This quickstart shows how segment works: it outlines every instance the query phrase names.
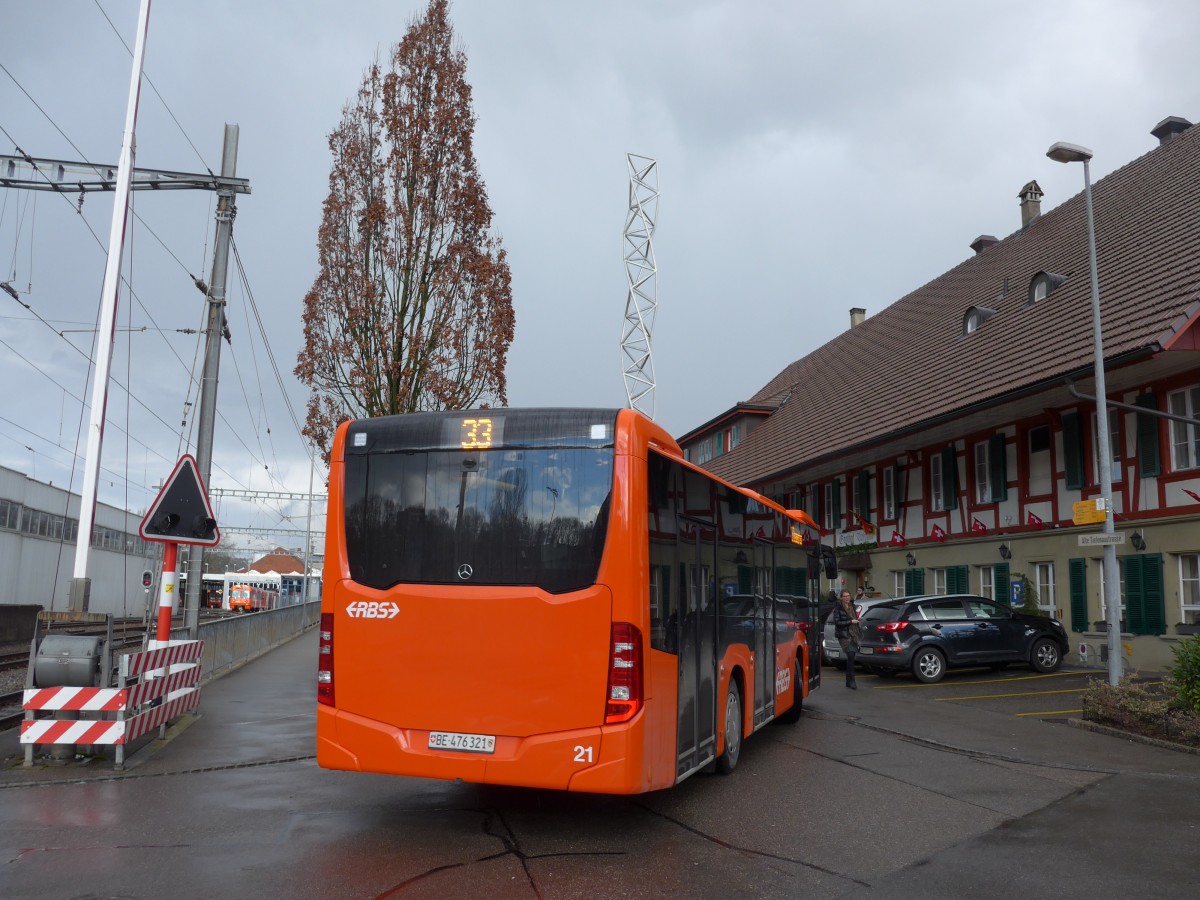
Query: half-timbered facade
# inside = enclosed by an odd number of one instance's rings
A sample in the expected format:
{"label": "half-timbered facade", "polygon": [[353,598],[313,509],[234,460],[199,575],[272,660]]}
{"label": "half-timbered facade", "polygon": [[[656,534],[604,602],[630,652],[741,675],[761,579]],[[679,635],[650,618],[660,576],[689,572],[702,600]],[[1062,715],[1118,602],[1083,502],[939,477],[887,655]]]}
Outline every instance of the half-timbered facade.
{"label": "half-timbered facade", "polygon": [[[1040,189],[1034,181],[1021,190],[1023,227],[1003,240],[983,235],[971,245],[975,255],[869,318],[852,309],[852,328],[781,371],[753,397],[679,439],[687,451],[715,473],[808,511],[839,550],[846,578],[886,595],[966,591],[1012,600],[1014,583],[1024,586],[1074,634],[1071,661],[1102,666],[1108,654],[1099,547],[1080,538],[1102,530],[1094,511],[1100,493],[1095,425],[1093,328],[1085,205],[1082,193],[1042,215]],[[1200,629],[1200,409],[1200,128],[1173,116],[1153,129],[1159,145],[1092,186],[1113,464],[1113,501],[1122,589],[1123,652],[1130,667],[1151,670],[1166,666],[1179,635]],[[721,454],[699,452],[723,433],[749,422],[735,444],[721,443]]]}

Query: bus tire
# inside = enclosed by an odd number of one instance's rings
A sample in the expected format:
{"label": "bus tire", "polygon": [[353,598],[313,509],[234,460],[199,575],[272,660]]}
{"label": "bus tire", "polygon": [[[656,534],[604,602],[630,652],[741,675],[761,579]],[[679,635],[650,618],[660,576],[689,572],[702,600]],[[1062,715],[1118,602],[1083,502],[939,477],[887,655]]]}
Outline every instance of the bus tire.
{"label": "bus tire", "polygon": [[793,705],[778,717],[778,721],[787,724],[794,724],[800,720],[803,707],[802,685],[799,679],[799,669],[798,662],[793,671],[794,698]]}
{"label": "bus tire", "polygon": [[724,752],[716,761],[716,770],[724,776],[733,772],[739,760],[742,743],[742,703],[741,692],[737,682],[731,677],[725,699],[725,741]]}

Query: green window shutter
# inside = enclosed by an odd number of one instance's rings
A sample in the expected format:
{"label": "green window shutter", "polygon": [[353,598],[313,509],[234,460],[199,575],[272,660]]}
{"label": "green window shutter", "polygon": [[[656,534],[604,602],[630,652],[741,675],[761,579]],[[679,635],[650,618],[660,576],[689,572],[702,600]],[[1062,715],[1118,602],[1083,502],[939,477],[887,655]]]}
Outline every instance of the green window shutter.
{"label": "green window shutter", "polygon": [[1148,554],[1124,558],[1126,613],[1126,627],[1132,634],[1159,635],[1166,632],[1162,558],[1161,554]]}
{"label": "green window shutter", "polygon": [[1071,558],[1069,562],[1069,573],[1071,628],[1072,632],[1083,632],[1088,630],[1088,602],[1086,586],[1086,560],[1081,558]]}
{"label": "green window shutter", "polygon": [[1073,490],[1081,490],[1084,486],[1082,443],[1079,418],[1077,413],[1067,413],[1062,416],[1062,426],[1065,474],[1066,478],[1066,488]]}
{"label": "green window shutter", "polygon": [[[1157,416],[1141,413],[1137,413],[1137,456],[1140,476],[1145,477],[1159,476],[1161,469],[1159,438],[1159,420]],[[1153,392],[1139,395],[1135,402],[1137,406],[1152,410],[1157,410],[1157,400]]]}
{"label": "green window shutter", "polygon": [[915,568],[905,571],[905,592],[906,596],[911,596],[920,595],[925,593],[924,579],[924,570]]}
{"label": "green window shutter", "polygon": [[956,509],[958,505],[958,487],[956,449],[952,446],[941,450],[944,509]]}
{"label": "green window shutter", "polygon": [[1006,440],[1004,434],[997,434],[989,438],[988,456],[990,489],[992,503],[1007,500],[1007,465]]}
{"label": "green window shutter", "polygon": [[969,574],[969,567],[965,565],[960,566],[953,567],[950,571],[955,573],[955,577],[956,587],[954,592],[959,593],[970,593]]}
{"label": "green window shutter", "polygon": [[1139,557],[1129,557],[1124,560],[1124,575],[1125,627],[1131,634],[1147,634],[1144,602],[1143,559]]}
{"label": "green window shutter", "polygon": [[1011,592],[1010,569],[1008,563],[1002,563],[995,566],[993,570],[995,590],[996,594],[995,599],[1005,603],[1011,603]]}

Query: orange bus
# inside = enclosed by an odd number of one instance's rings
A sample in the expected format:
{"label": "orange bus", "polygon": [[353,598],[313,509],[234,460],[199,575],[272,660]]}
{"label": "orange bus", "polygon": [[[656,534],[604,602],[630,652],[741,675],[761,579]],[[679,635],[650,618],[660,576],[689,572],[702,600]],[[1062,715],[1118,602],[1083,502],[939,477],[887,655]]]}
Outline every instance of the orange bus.
{"label": "orange bus", "polygon": [[634,793],[666,788],[711,765],[726,774],[736,766],[744,739],[772,720],[798,721],[804,697],[819,683],[817,606],[808,602],[807,516],[716,478],[686,461],[671,435],[645,416],[629,409],[499,409],[421,413],[344,422],[332,445],[318,675],[317,760],[324,768],[591,792]]}

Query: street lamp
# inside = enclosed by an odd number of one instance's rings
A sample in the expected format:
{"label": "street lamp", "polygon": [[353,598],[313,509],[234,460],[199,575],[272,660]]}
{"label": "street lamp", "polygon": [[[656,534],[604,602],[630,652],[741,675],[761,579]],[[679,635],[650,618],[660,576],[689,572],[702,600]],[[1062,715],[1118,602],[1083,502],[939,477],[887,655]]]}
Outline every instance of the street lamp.
{"label": "street lamp", "polygon": [[[1112,501],[1112,464],[1103,350],[1094,222],[1090,178],[1089,162],[1093,155],[1086,147],[1060,142],[1052,145],[1046,153],[1049,158],[1062,163],[1083,162],[1085,205],[1087,218],[1094,345],[1094,369],[1100,486],[1106,514],[1101,531],[1108,536],[1114,533],[1114,513]],[[1122,675],[1120,631],[1120,589],[1115,543],[1106,542],[1102,551],[1102,582],[1106,607],[1109,683],[1117,685]]]}

